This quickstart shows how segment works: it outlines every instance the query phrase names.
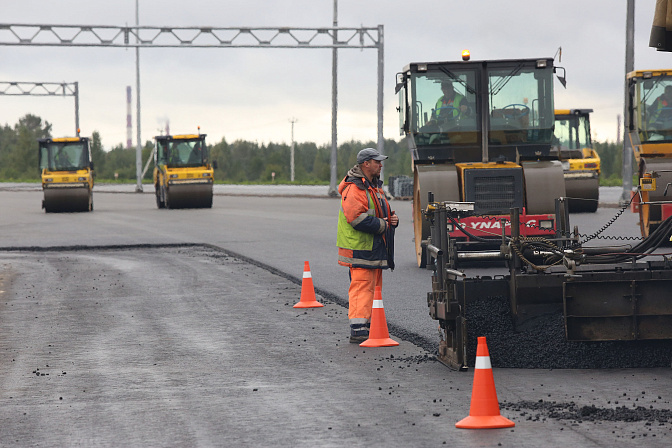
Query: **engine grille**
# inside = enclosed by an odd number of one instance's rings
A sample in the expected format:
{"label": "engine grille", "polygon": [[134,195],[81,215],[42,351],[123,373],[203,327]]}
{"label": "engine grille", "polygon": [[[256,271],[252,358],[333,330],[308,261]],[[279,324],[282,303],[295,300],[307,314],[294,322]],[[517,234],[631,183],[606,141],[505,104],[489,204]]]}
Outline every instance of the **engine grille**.
{"label": "engine grille", "polygon": [[510,209],[515,207],[522,208],[524,204],[523,193],[523,183],[522,168],[497,168],[493,169],[465,169],[465,197],[466,201],[475,203],[475,212],[483,214],[508,214]]}

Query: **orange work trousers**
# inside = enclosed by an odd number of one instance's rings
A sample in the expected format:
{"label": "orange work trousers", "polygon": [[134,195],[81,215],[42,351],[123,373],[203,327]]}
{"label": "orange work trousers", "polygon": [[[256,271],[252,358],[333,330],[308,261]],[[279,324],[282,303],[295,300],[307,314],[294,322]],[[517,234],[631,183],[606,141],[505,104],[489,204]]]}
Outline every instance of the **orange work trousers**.
{"label": "orange work trousers", "polygon": [[349,307],[348,316],[350,324],[364,324],[369,323],[371,318],[375,287],[379,285],[382,289],[382,269],[355,268],[351,266],[350,270]]}

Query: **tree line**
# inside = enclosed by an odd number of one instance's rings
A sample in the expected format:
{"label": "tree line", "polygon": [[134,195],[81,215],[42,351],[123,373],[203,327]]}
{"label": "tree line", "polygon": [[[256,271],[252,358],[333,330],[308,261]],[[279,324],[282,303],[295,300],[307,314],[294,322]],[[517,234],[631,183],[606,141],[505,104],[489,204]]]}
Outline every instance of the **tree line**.
{"label": "tree line", "polygon": [[[264,144],[242,140],[237,140],[230,143],[224,139],[216,143],[207,142],[211,160],[218,161],[214,176],[216,181],[228,183],[291,183],[290,145],[274,143]],[[53,126],[39,117],[28,114],[20,119],[13,127],[6,125],[0,127],[0,181],[40,181],[40,174],[38,163],[38,139],[60,137],[51,135]],[[108,151],[103,150],[103,143],[99,132],[95,131],[91,134],[91,150],[95,176],[98,182],[136,182],[136,148],[125,148],[121,143]],[[331,146],[306,142],[294,144],[294,184],[328,184],[330,180],[331,164]],[[389,157],[384,166],[386,176],[412,175],[410,154],[405,146],[393,140],[386,140],[384,152]],[[340,178],[355,164],[357,152],[366,147],[376,147],[376,142],[350,141],[339,145],[337,152],[337,173]],[[147,141],[142,148],[143,169],[153,150],[154,141]],[[142,181],[151,181],[153,171],[149,168]]]}
{"label": "tree line", "polygon": [[[230,143],[223,139],[216,143],[207,142],[211,160],[216,160],[215,181],[227,183],[290,183],[291,178],[290,155],[290,145],[282,143],[261,144],[244,140],[237,140]],[[38,139],[57,137],[51,135],[53,125],[37,116],[29,114],[19,119],[14,126],[5,125],[0,128],[0,181],[28,182],[41,180],[38,165]],[[100,134],[95,130],[91,136],[91,148],[97,182],[136,182],[136,148],[126,148],[120,144],[108,151],[104,150]],[[295,176],[294,184],[328,184],[330,180],[331,164],[331,146],[305,142],[295,144],[294,154]],[[598,143],[593,144],[601,159],[601,185],[621,185],[622,146],[611,142]],[[397,141],[387,139],[384,143],[384,153],[390,157],[384,162],[385,183],[389,176],[412,175],[411,158],[405,140]],[[356,162],[356,155],[364,147],[377,147],[376,142],[349,141],[339,145],[337,152],[337,176],[341,179]],[[153,141],[147,141],[142,150],[143,167],[153,151]],[[151,182],[153,170],[149,169],[142,181]]]}

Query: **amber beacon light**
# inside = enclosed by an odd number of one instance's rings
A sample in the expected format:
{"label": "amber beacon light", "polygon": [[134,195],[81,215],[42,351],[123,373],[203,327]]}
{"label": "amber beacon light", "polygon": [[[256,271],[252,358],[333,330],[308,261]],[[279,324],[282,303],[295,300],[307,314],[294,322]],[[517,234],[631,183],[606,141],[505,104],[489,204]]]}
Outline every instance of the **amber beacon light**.
{"label": "amber beacon light", "polygon": [[462,58],[464,61],[468,61],[470,58],[470,51],[465,49],[465,50],[462,51]]}

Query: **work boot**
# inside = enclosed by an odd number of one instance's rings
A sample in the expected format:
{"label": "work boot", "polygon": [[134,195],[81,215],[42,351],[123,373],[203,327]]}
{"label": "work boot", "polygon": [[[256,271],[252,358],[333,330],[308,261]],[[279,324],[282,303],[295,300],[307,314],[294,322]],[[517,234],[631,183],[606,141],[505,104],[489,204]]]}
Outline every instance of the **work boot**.
{"label": "work boot", "polygon": [[352,324],[351,327],[350,343],[359,343],[363,342],[367,340],[369,336],[369,330],[366,324]]}

